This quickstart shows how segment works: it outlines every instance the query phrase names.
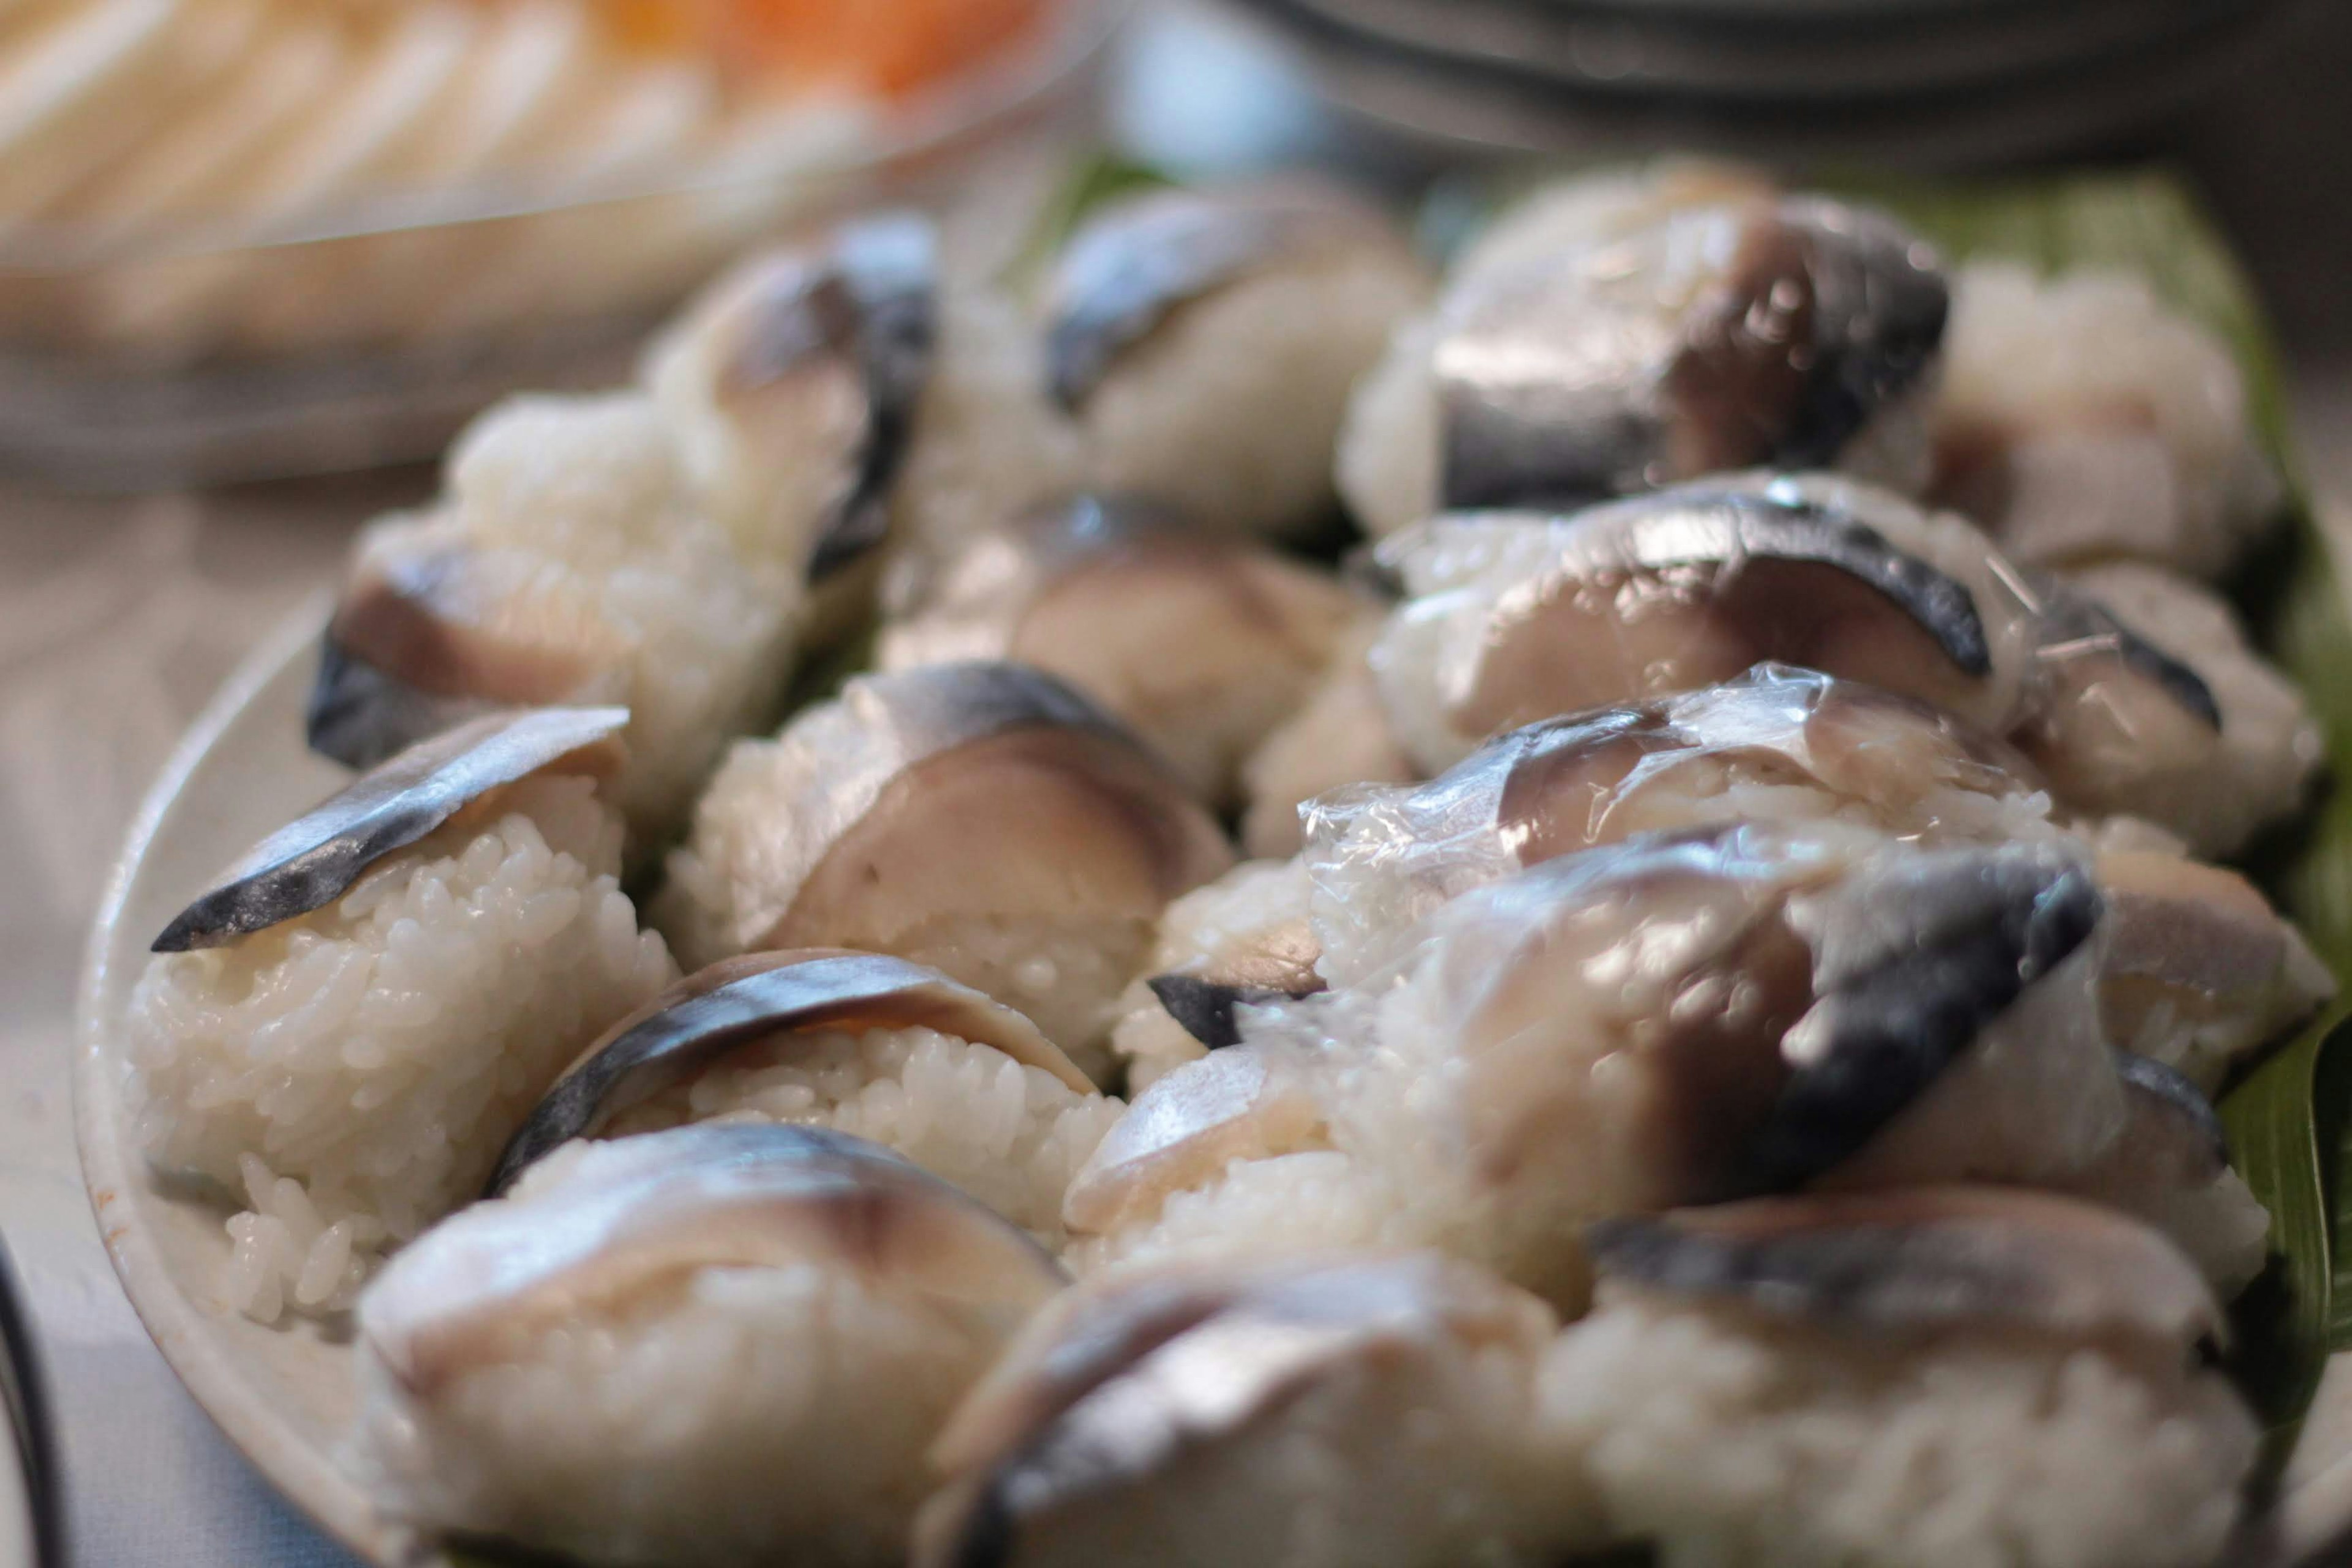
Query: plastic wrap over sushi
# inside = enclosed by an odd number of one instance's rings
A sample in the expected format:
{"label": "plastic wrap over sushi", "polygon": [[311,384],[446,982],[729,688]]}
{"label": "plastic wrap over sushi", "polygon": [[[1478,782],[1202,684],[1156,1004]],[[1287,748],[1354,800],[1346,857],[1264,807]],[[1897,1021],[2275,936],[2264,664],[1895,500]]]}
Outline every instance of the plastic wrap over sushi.
{"label": "plastic wrap over sushi", "polygon": [[351,1460],[385,1513],[460,1538],[523,1544],[589,1563],[877,1564],[899,1560],[926,1487],[924,1455],[944,1421],[1029,1315],[1065,1284],[1053,1260],[1018,1228],[881,1147],[816,1129],[732,1124],[698,1126],[562,1149],[529,1172],[509,1197],[479,1205],[434,1228],[395,1259],[361,1300],[357,1316],[362,1407]]}
{"label": "plastic wrap over sushi", "polygon": [[551,710],[478,719],[398,755],[262,844],[167,926],[129,1005],[130,1103],[141,1147],[159,1171],[205,1182],[243,1206],[227,1226],[235,1246],[222,1291],[235,1307],[259,1320],[345,1306],[380,1249],[410,1237],[478,1191],[501,1145],[581,1047],[676,976],[659,937],[640,931],[630,900],[619,889],[621,820],[606,795],[626,714],[617,710]]}
{"label": "plastic wrap over sushi", "polygon": [[[1082,1268],[1296,1245],[1302,1237],[1444,1245],[1566,1301],[1582,1286],[1577,1229],[1591,1218],[1807,1185],[1888,1186],[1977,1178],[2070,1188],[2105,1180],[2111,1200],[2152,1210],[2171,1190],[2128,1193],[2106,1165],[2132,1108],[2123,1072],[2102,1034],[2096,989],[2104,903],[2080,851],[2063,842],[1922,848],[1848,825],[1747,826],[1646,837],[1564,858],[1465,893],[1429,916],[1390,970],[1360,986],[1244,1010],[1240,1049],[1267,1058],[1267,1085],[1306,1097],[1286,1107],[1218,1052],[1160,1078],[1128,1115],[1135,1122],[1159,1100],[1150,1137],[1116,1128],[1092,1162],[1143,1186],[1135,1205],[1090,1167],[1073,1183],[1071,1210],[1096,1205],[1109,1242],[1077,1256]],[[1189,1118],[1287,1143],[1273,1156],[1197,1174],[1179,1189],[1131,1152],[1176,1147]],[[2213,1172],[2181,1165],[2178,1179],[2210,1184]]]}
{"label": "plastic wrap over sushi", "polygon": [[1528,1560],[1538,1536],[1572,1530],[1579,1500],[1566,1488],[1538,1489],[1528,1466],[1530,1395],[1555,1321],[1545,1305],[1467,1265],[1429,1255],[1312,1258],[1277,1266],[1181,1268],[1077,1288],[1041,1313],[951,1420],[934,1454],[949,1482],[924,1508],[913,1562],[919,1568],[1045,1568],[1048,1565],[1283,1563],[1287,1568],[1419,1568]]}
{"label": "plastic wrap over sushi", "polygon": [[1130,500],[1088,497],[1013,518],[966,541],[916,602],[900,606],[879,637],[877,663],[885,670],[977,658],[1012,659],[1048,671],[1089,696],[1172,762],[1202,801],[1222,806],[1235,798],[1241,763],[1307,697],[1352,623],[1370,607],[1329,573],[1237,535],[1202,531],[1170,510]]}
{"label": "plastic wrap over sushi", "polygon": [[[1408,591],[1368,657],[1394,729],[1423,769],[1450,766],[1490,733],[1555,715],[1724,681],[1761,659],[1802,665],[1919,699],[2012,742],[2038,765],[2062,805],[2081,813],[2143,815],[2204,854],[2225,854],[2301,801],[2316,762],[2316,739],[2292,689],[2245,650],[2225,614],[2184,582],[2132,602],[2103,574],[2075,583],[2027,577],[1958,516],[1925,512],[1895,494],[1835,476],[1733,475],[1571,513],[1495,511],[1452,513],[1385,542],[1381,552]],[[2179,605],[2181,621],[2145,633],[2125,616],[2154,626]],[[2126,610],[2113,613],[2092,595],[2114,595]],[[2176,653],[2152,639],[2195,644]]]}
{"label": "plastic wrap over sushi", "polygon": [[[1921,843],[2037,841],[2065,832],[2032,765],[2017,751],[1926,706],[1863,684],[1780,666],[1762,666],[1725,685],[1551,720],[1499,736],[1438,777],[1416,787],[1357,787],[1315,803],[1302,868],[1314,883],[1310,938],[1319,975],[1345,985],[1377,973],[1430,910],[1467,889],[1559,856],[1643,833],[1743,821],[1850,821]],[[2231,1066],[2305,1022],[2334,992],[2333,981],[2299,934],[2237,873],[2189,860],[2158,833],[2122,824],[2079,826],[2108,906],[2111,934],[2098,976],[2103,1016],[2110,1039],[2217,1088]]]}
{"label": "plastic wrap over sushi", "polygon": [[1397,737],[1366,655],[1385,624],[1385,604],[1363,605],[1349,628],[1335,641],[1329,659],[1288,718],[1273,729],[1244,762],[1241,772],[1246,803],[1241,824],[1242,847],[1254,858],[1280,858],[1297,854],[1303,842],[1302,809],[1306,803],[1334,789],[1364,783],[1404,783],[1420,777],[1420,771]]}
{"label": "plastic wrap over sushi", "polygon": [[1088,483],[1103,492],[1137,494],[1181,507],[1209,529],[1289,534],[1320,522],[1333,509],[1331,456],[1351,385],[1379,356],[1393,324],[1424,301],[1431,283],[1391,216],[1334,186],[1297,177],[1257,184],[1150,192],[1105,205],[1080,225],[1055,262],[1044,301],[1047,374],[1055,397],[1085,432]]}
{"label": "plastic wrap over sushi", "polygon": [[2106,1210],[2042,1194],[1948,1186],[1861,1197],[1772,1199],[1601,1226],[1592,1245],[1601,1277],[1596,1310],[1560,1335],[1540,1371],[1537,1421],[1546,1464],[1592,1490],[1608,1536],[1648,1548],[1666,1568],[1746,1563],[1919,1568],[2108,1563],[2186,1568],[2215,1560],[2236,1521],[2259,1438],[2252,1416],[2206,1353],[2223,1331],[2212,1296],[2188,1263],[2156,1232]]}
{"label": "plastic wrap over sushi", "polygon": [[362,533],[327,634],[307,721],[312,749],[359,768],[486,710],[520,705],[613,703],[630,710],[630,764],[618,787],[635,836],[653,844],[673,828],[730,737],[753,726],[774,702],[784,680],[803,594],[796,563],[749,555],[696,493],[652,400],[635,392],[581,398],[518,398],[480,417],[453,452],[442,498],[423,513],[385,518]]}
{"label": "plastic wrap over sushi", "polygon": [[1114,1001],[1146,956],[1160,913],[1171,900],[1226,870],[1234,857],[1223,836],[1164,763],[1093,704],[1052,677],[1021,665],[979,662],[929,666],[854,679],[838,699],[802,712],[775,741],[740,742],[704,797],[656,910],[687,961],[699,964],[749,951],[836,945],[894,954],[928,964],[1022,1011],[1092,1070],[1102,1069]]}
{"label": "plastic wrap over sushi", "polygon": [[575,1138],[630,1136],[694,1122],[761,1121],[828,1128],[886,1146],[992,1207],[1050,1246],[1059,1246],[1066,1187],[1125,1107],[1099,1094],[1077,1067],[1020,1014],[929,968],[879,954],[803,949],[727,960],[687,978],[613,1026],[564,1071],[509,1143],[489,1186],[495,1196],[537,1160]]}
{"label": "plastic wrap over sushi", "polygon": [[1925,243],[1881,214],[1821,198],[1730,193],[1715,204],[1660,200],[1647,223],[1624,221],[1641,204],[1565,204],[1564,221],[1527,221],[1465,262],[1428,322],[1405,331],[1354,397],[1339,453],[1339,483],[1368,531],[1386,535],[1446,509],[1581,501],[1647,490],[1709,473],[1753,467],[1841,468],[1911,489],[1927,479],[1926,401],[1931,391],[1949,300],[1939,260]]}
{"label": "plastic wrap over sushi", "polygon": [[2255,439],[2242,374],[2228,344],[2165,307],[2143,280],[2095,271],[2044,279],[2011,261],[1982,261],[1965,267],[1956,278],[1946,373],[1934,412],[1937,500],[1978,520],[2013,559],[2038,566],[2134,558],[2209,578],[2220,575],[2273,517],[2282,491]]}

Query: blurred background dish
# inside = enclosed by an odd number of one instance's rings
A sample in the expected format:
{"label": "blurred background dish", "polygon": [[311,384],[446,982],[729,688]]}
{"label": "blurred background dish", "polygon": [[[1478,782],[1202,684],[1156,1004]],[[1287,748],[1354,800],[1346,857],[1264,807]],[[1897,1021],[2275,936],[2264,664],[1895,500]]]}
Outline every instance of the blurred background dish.
{"label": "blurred background dish", "polygon": [[62,1568],[61,1538],[43,1388],[30,1338],[29,1322],[5,1250],[0,1248],[0,1568]]}
{"label": "blurred background dish", "polygon": [[1664,144],[1810,163],[1858,159],[1940,168],[2061,151],[2147,121],[2243,65],[2294,0],[1233,0],[1279,32],[1307,60],[1319,89],[1357,121],[1390,134],[1459,147],[1624,152]]}
{"label": "blurred background dish", "polygon": [[762,236],[877,201],[930,205],[961,227],[959,253],[985,258],[1017,244],[1076,139],[1092,129],[1097,67],[1118,0],[37,0],[0,17],[0,469],[68,487],[115,489],[366,467],[432,453],[467,416],[505,389],[602,384],[624,371],[646,327],[725,259]]}

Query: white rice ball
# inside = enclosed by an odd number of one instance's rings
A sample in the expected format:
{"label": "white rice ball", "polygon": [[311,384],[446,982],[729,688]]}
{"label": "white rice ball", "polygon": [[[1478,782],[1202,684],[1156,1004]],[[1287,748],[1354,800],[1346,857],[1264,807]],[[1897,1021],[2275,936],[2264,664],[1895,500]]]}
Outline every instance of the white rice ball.
{"label": "white rice ball", "polygon": [[1423,299],[1427,282],[1402,248],[1364,246],[1307,253],[1279,268],[1239,279],[1181,309],[1121,353],[1114,368],[1086,399],[1080,417],[1088,442],[1088,486],[1108,493],[1137,493],[1180,508],[1208,527],[1265,533],[1291,532],[1315,521],[1331,506],[1334,456],[1352,385],[1381,355],[1393,324]]}
{"label": "white rice ball", "polygon": [[222,947],[152,958],[129,1005],[127,1097],[141,1147],[155,1165],[245,1194],[254,1208],[229,1222],[236,1250],[223,1289],[230,1306],[259,1321],[344,1305],[380,1246],[410,1237],[478,1191],[504,1143],[555,1077],[592,1038],[677,977],[659,936],[639,931],[631,901],[617,887],[620,824],[586,778],[541,777],[512,786],[495,822],[450,826],[376,864],[334,904]]}

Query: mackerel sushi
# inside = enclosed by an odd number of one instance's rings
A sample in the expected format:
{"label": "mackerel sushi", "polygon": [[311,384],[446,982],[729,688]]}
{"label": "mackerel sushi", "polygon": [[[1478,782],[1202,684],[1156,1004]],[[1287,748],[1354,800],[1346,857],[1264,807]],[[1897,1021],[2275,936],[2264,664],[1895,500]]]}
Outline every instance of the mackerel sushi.
{"label": "mackerel sushi", "polygon": [[1531,1507],[1528,1432],[1533,1374],[1554,1322],[1544,1304],[1457,1260],[1412,1256],[1313,1258],[1285,1265],[1171,1269],[1079,1287],[1042,1312],[950,1422],[934,1455],[949,1483],[923,1510],[916,1568],[1087,1568],[1109,1563],[1211,1568],[1234,1563],[1281,1563],[1286,1568],[1429,1568],[1518,1561],[1538,1518],[1574,1510],[1556,1497]]}
{"label": "mackerel sushi", "polygon": [[1017,664],[974,662],[929,666],[853,679],[838,699],[802,712],[773,742],[740,742],[698,806],[689,840],[675,855],[656,914],[683,956],[698,965],[752,951],[832,945],[892,954],[933,967],[1022,1011],[1093,1072],[1104,1071],[1115,999],[1147,955],[1157,921],[1169,900],[1222,873],[1233,861],[1228,842],[1165,763],[1097,707],[1052,677]]}
{"label": "mackerel sushi", "polygon": [[1068,1181],[1126,1108],[1098,1093],[1072,1060],[1018,1013],[940,973],[897,958],[836,950],[805,950],[729,959],[687,978],[613,1026],[566,1069],[509,1142],[490,1184],[493,1195],[511,1184],[538,1159],[578,1137],[626,1137],[690,1123],[750,1121],[831,1129],[887,1147],[986,1204],[1051,1246],[1062,1241],[1061,1214]]}
{"label": "mackerel sushi", "polygon": [[356,1312],[361,1409],[350,1461],[385,1515],[458,1540],[635,1568],[721,1568],[782,1561],[848,1568],[900,1562],[925,1485],[923,1457],[943,1423],[1028,1316],[1065,1284],[1051,1258],[1010,1223],[879,1146],[814,1129],[729,1123],[563,1147],[529,1172],[507,1197],[468,1208],[417,1239],[369,1288]]}
{"label": "mackerel sushi", "polygon": [[2184,1568],[2214,1561],[2236,1521],[2259,1438],[2252,1415],[2207,1355],[2224,1330],[2212,1296],[2186,1259],[2147,1226],[2094,1206],[2032,1194],[1933,1187],[1862,1198],[1769,1200],[1601,1226],[1592,1244],[1601,1276],[1597,1310],[1559,1339],[1541,1371],[1538,1421],[1560,1470],[1595,1491],[1609,1536],[1651,1549],[1665,1568],[1836,1563],[1869,1568],[2064,1568],[2097,1563]]}
{"label": "mackerel sushi", "polygon": [[693,492],[654,403],[639,394],[515,399],[479,418],[452,454],[443,496],[424,512],[384,518],[362,533],[326,637],[307,721],[312,749],[354,767],[368,767],[406,746],[487,711],[520,705],[611,703],[629,709],[629,763],[616,787],[637,847],[657,844],[681,819],[729,739],[759,724],[777,700],[788,669],[803,596],[797,568],[745,555]]}
{"label": "mackerel sushi", "polygon": [[1407,329],[1354,396],[1339,454],[1339,486],[1367,531],[1386,536],[1449,509],[1587,502],[1747,467],[1836,468],[1912,489],[1927,479],[1926,415],[1949,302],[1940,262],[1928,246],[1881,214],[1821,198],[1737,191],[1708,204],[1659,200],[1638,223],[1646,202],[1567,203],[1570,222],[1519,225],[1460,267],[1430,320]]}
{"label": "mackerel sushi", "polygon": [[1333,510],[1332,456],[1351,384],[1378,357],[1393,324],[1425,300],[1430,281],[1401,231],[1385,213],[1334,186],[1296,178],[1252,184],[1153,191],[1105,205],[1080,225],[1055,262],[1044,301],[1047,372],[1054,396],[1085,432],[1090,487],[1176,505],[1208,529],[1286,535],[1314,526]]}
{"label": "mackerel sushi", "polygon": [[158,1171],[203,1182],[239,1205],[223,1296],[257,1321],[346,1306],[376,1255],[473,1196],[529,1110],[583,1046],[676,977],[660,938],[642,931],[617,879],[623,830],[608,791],[626,714],[617,710],[551,710],[479,719],[401,753],[261,845],[165,928],[131,999],[127,1095],[141,1147]]}

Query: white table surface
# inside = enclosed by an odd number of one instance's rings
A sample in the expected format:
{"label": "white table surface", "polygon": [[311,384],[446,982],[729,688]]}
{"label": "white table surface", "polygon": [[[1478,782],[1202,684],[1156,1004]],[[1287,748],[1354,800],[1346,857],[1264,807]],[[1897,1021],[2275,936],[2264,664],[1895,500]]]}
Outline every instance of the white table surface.
{"label": "white table surface", "polygon": [[[118,502],[0,495],[0,1226],[26,1281],[58,1412],[76,1561],[85,1568],[169,1563],[188,1568],[315,1568],[351,1561],[291,1513],[215,1432],[149,1344],[112,1278],[82,1195],[74,1152],[68,1068],[75,983],[86,928],[123,827],[177,735],[226,671],[273,625],[329,583],[352,526],[384,505],[413,498],[426,475]],[[2267,79],[2200,112],[2163,142],[2201,172],[2252,255],[2294,347],[2305,447],[2324,488],[2352,496],[2352,291],[2341,281],[2352,255],[2352,188],[2335,162],[2352,139],[2352,99],[2337,86],[2352,54],[2352,7],[2334,7]],[[1328,152],[1330,132],[1232,26],[1187,15],[1156,22],[1121,94],[1124,127],[1151,149],[1204,168],[1242,162],[1272,148]]]}

